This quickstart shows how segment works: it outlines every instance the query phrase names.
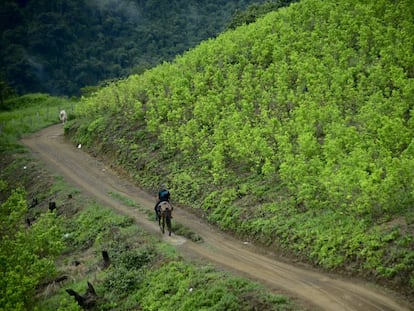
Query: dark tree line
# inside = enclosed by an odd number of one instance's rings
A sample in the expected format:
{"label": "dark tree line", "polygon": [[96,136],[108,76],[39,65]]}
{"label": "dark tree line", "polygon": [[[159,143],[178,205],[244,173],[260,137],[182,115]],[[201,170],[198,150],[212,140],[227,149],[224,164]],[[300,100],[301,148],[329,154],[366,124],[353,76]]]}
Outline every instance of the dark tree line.
{"label": "dark tree line", "polygon": [[56,95],[79,95],[82,88],[88,86],[94,86],[106,80],[121,78],[133,73],[140,73],[151,67],[164,61],[168,61],[204,40],[217,35],[230,25],[234,28],[233,15],[237,20],[237,24],[243,23],[240,13],[253,3],[257,6],[261,1],[236,0],[232,1],[214,0],[207,1],[115,0],[5,0],[0,8],[0,29],[2,37],[0,44],[0,79],[6,87],[14,90],[21,94],[32,92],[44,92]]}

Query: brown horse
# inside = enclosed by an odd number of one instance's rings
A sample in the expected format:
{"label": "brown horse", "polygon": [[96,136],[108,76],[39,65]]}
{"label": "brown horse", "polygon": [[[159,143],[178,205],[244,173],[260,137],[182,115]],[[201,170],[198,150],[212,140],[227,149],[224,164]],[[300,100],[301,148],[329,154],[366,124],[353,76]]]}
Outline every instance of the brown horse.
{"label": "brown horse", "polygon": [[172,228],[171,223],[171,213],[173,208],[169,202],[165,201],[164,201],[159,204],[158,212],[159,211],[158,217],[159,221],[159,225],[163,234],[164,234],[165,230],[165,225],[167,225],[168,232],[170,237],[171,235]]}

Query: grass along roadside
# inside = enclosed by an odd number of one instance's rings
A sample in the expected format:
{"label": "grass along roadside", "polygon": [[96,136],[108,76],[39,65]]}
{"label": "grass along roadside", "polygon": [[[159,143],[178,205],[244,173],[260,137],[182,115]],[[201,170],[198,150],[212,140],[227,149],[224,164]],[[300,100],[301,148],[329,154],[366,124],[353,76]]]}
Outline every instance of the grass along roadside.
{"label": "grass along roadside", "polygon": [[[8,241],[0,240],[0,257],[8,262],[1,266],[2,282],[8,293],[2,293],[0,309],[58,311],[82,310],[73,297],[68,294],[68,289],[84,295],[89,281],[97,295],[91,300],[97,310],[123,310],[171,310],[171,302],[176,310],[210,309],[225,310],[249,310],[259,305],[268,310],[299,310],[294,302],[283,296],[272,294],[256,283],[218,271],[211,267],[201,267],[180,257],[174,247],[160,241],[134,225],[132,219],[117,214],[113,211],[83,196],[79,190],[66,184],[62,177],[53,175],[34,159],[26,149],[17,143],[20,136],[56,122],[51,120],[34,126],[14,127],[11,116],[28,113],[31,108],[22,107],[20,111],[1,113],[2,120],[7,123],[8,140],[1,139],[0,186],[1,212],[10,217],[1,217],[1,222],[8,221],[16,229],[9,237]],[[18,269],[17,261],[18,255],[17,250],[24,250],[27,255],[48,263],[49,272],[35,277]],[[54,257],[45,257],[47,232],[52,229],[55,243],[50,247]],[[177,225],[177,234],[195,235],[185,227]],[[136,204],[116,194],[111,195],[139,209]],[[27,260],[25,272],[34,269],[41,271],[30,264],[34,260]],[[107,252],[111,264],[106,265],[103,260],[103,251]],[[49,209],[49,202],[54,202],[57,207],[52,213]],[[19,214],[11,212],[19,206]],[[31,239],[20,240],[21,235]]]}
{"label": "grass along roadside", "polygon": [[[267,310],[298,310],[288,298],[267,292],[262,286],[247,280],[217,271],[212,267],[199,267],[195,264],[187,261],[178,254],[174,247],[160,241],[135,225],[131,218],[121,215],[82,196],[80,192],[70,187],[59,177],[50,176],[46,179],[39,179],[35,194],[40,199],[37,205],[31,208],[32,223],[36,223],[40,214],[51,214],[47,208],[49,199],[53,197],[58,204],[54,213],[59,225],[59,239],[66,246],[55,262],[56,273],[50,278],[44,279],[33,287],[34,304],[38,310],[81,310],[73,297],[69,296],[67,290],[72,290],[81,294],[85,293],[89,282],[94,287],[96,294],[94,303],[97,310],[113,310],[119,308],[123,310],[170,310],[171,306],[178,310],[191,310],[203,308],[214,308],[220,310],[249,310],[255,306],[261,306]],[[9,164],[18,167],[29,160],[24,155],[20,155]],[[33,184],[26,179],[27,197],[33,196],[32,189]],[[105,266],[102,255],[103,250],[109,254],[110,264]],[[33,174],[41,174],[38,170],[40,166],[33,166]],[[16,176],[1,175],[2,180],[12,179]],[[30,307],[22,307],[21,310],[30,310]],[[9,168],[1,172],[13,172]],[[19,221],[24,223],[24,216]]]}

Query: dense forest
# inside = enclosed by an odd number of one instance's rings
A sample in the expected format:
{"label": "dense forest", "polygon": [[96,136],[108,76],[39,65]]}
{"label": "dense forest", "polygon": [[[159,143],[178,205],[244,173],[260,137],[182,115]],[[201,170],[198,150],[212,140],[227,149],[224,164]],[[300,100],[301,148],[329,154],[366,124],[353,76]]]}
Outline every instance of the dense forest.
{"label": "dense forest", "polygon": [[[214,37],[228,27],[234,27],[241,18],[252,21],[260,10],[257,4],[248,16],[244,16],[242,12],[250,3],[261,3],[261,0],[252,1],[244,0],[224,1],[220,0],[200,1],[181,0],[177,1],[103,0],[61,0],[53,1],[7,0],[2,2],[0,9],[0,31],[2,38],[0,45],[0,77],[2,89],[7,87],[21,94],[33,92],[41,92],[57,95],[79,96],[82,87],[93,86],[134,73],[139,73],[164,61],[168,61],[204,40]],[[270,5],[274,7],[285,5],[292,1],[274,1]]]}
{"label": "dense forest", "polygon": [[306,261],[327,269],[340,269],[393,283],[411,294],[414,289],[414,147],[413,143],[414,51],[414,5],[412,1],[335,1],[305,0],[268,14],[251,24],[237,27],[199,45],[173,61],[107,86],[92,97],[82,100],[66,132],[73,140],[125,168],[139,184],[153,190],[165,181],[180,202],[204,213],[209,220],[222,228],[259,241],[273,248],[290,252]]}

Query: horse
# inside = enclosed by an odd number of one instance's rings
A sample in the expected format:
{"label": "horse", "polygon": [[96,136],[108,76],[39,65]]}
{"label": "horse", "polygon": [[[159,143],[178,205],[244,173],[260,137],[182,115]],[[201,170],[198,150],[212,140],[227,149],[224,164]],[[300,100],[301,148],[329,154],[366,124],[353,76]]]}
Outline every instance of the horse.
{"label": "horse", "polygon": [[61,110],[59,114],[59,118],[63,125],[64,123],[65,125],[65,123],[67,120],[67,114],[65,110]]}
{"label": "horse", "polygon": [[171,223],[171,217],[172,209],[173,209],[170,203],[166,201],[164,201],[159,204],[158,215],[159,225],[163,234],[164,234],[165,230],[165,225],[167,225],[168,232],[170,237],[171,235],[172,228]]}

